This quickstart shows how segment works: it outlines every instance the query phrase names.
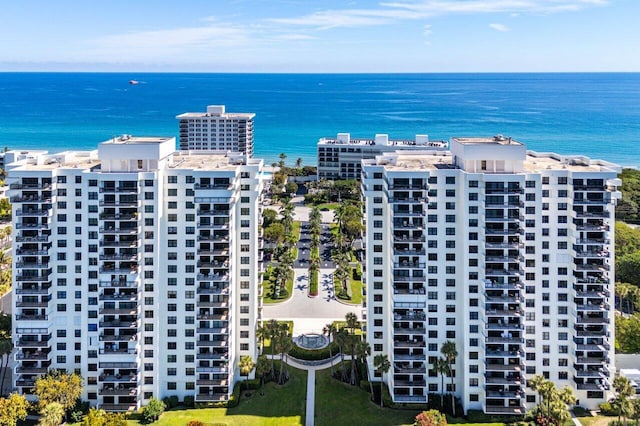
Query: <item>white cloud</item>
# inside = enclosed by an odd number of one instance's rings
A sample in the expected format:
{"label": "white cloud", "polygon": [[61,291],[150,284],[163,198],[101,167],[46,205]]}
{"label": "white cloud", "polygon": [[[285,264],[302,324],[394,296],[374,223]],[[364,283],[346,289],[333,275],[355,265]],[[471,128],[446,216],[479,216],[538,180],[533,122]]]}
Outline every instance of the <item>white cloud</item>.
{"label": "white cloud", "polygon": [[180,56],[208,51],[215,52],[217,49],[249,45],[252,41],[252,30],[248,28],[242,28],[231,24],[218,22],[211,18],[206,19],[212,23],[204,26],[142,31],[114,34],[88,41],[89,48],[88,55],[100,57],[120,57],[124,60],[141,59],[154,59],[176,55]]}
{"label": "white cloud", "polygon": [[342,27],[357,27],[379,25],[387,24],[398,20],[417,19],[422,18],[411,11],[397,9],[361,9],[327,10],[315,12],[311,14],[290,18],[277,18],[269,20],[275,23],[288,25],[313,27],[320,30],[324,30]]}
{"label": "white cloud", "polygon": [[493,23],[489,24],[489,27],[497,31],[501,32],[505,32],[509,31],[509,29],[506,25],[498,23]]}
{"label": "white cloud", "polygon": [[432,25],[427,24],[425,25],[424,26],[423,34],[425,37],[425,45],[430,45],[431,43],[429,39],[428,40],[429,37],[432,33]]}

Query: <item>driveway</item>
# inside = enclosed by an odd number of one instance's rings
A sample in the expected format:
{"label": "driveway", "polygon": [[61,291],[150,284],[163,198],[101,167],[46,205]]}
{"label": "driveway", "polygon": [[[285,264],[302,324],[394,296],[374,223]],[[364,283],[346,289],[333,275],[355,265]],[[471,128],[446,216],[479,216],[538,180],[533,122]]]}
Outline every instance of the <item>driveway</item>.
{"label": "driveway", "polygon": [[265,304],[263,308],[263,319],[294,320],[294,335],[311,332],[321,333],[325,324],[344,319],[346,314],[350,312],[356,313],[360,320],[362,316],[361,307],[341,303],[334,299],[333,284],[333,269],[319,269],[320,276],[319,295],[314,298],[308,297],[308,269],[295,268],[293,294],[289,300],[276,304]]}

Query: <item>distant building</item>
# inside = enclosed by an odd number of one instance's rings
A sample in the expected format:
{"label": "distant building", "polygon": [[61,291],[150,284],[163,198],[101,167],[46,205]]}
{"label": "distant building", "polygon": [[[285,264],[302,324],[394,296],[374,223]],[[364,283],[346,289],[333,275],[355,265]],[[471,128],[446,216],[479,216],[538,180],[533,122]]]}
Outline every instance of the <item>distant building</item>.
{"label": "distant building", "polygon": [[205,150],[231,152],[240,152],[252,157],[254,153],[254,113],[226,113],[224,105],[210,105],[204,113],[190,112],[181,114],[176,117],[179,121],[179,150]]}
{"label": "distant building", "polygon": [[374,139],[351,138],[349,133],[339,133],[336,138],[321,138],[317,144],[318,154],[318,179],[326,179],[330,180],[341,179],[360,179],[361,169],[361,159],[372,159],[381,154],[402,150],[421,151],[446,151],[448,145],[446,141],[430,141],[427,135],[416,135],[415,139],[391,139],[385,134],[377,134]]}
{"label": "distant building", "polygon": [[241,355],[257,356],[255,332],[260,310],[259,296],[261,263],[260,204],[262,189],[262,162],[239,154],[232,155],[175,151],[175,138],[125,136],[101,143],[96,151],[72,151],[26,159],[10,170],[8,194],[13,206],[13,315],[15,357],[14,386],[20,393],[31,394],[36,379],[50,369],[78,371],[85,381],[82,399],[110,411],[134,410],[146,404],[150,397],[191,396],[198,402],[227,401],[240,376],[236,365]]}
{"label": "distant building", "polygon": [[46,154],[49,151],[43,150],[11,150],[0,153],[0,169],[6,170],[7,166],[8,165],[14,162],[19,161],[30,158],[34,158],[38,156]]}
{"label": "distant building", "polygon": [[[523,143],[499,136],[490,138],[451,138],[450,152],[423,153],[399,151],[363,161],[362,187],[365,199],[366,225],[367,339],[372,348],[371,362],[376,354],[387,354],[393,367],[384,377],[395,403],[427,403],[428,395],[453,391],[465,409],[481,410],[488,414],[522,414],[536,403],[536,393],[526,386],[526,380],[540,374],[559,385],[573,388],[581,406],[592,409],[611,397],[614,366],[614,265],[615,202],[620,197],[617,165],[589,158],[528,151]],[[440,374],[433,367],[445,342],[455,341],[458,355],[454,366],[453,384],[445,377],[443,390]]]}

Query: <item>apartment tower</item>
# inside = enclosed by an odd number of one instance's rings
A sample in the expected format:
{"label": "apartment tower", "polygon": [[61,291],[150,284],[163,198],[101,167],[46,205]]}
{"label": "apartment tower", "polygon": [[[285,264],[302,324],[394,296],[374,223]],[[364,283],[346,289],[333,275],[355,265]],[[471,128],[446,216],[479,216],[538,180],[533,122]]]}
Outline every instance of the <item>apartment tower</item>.
{"label": "apartment tower", "polygon": [[260,313],[259,290],[260,246],[259,230],[262,162],[242,155],[175,152],[175,138],[121,136],[100,144],[97,150],[43,155],[12,164],[8,180],[13,208],[13,236],[15,250],[13,260],[15,370],[13,383],[20,393],[31,394],[36,379],[52,368],[80,373],[84,380],[83,399],[109,411],[131,411],[147,403],[150,397],[191,396],[198,402],[226,401],[240,377],[236,366],[241,355],[257,356],[255,329]]}
{"label": "apartment tower", "polygon": [[[488,414],[521,414],[536,403],[536,394],[527,387],[527,379],[540,374],[562,387],[573,387],[581,407],[594,408],[611,396],[611,384],[614,373],[614,209],[620,183],[617,165],[580,156],[565,157],[556,154],[527,151],[525,145],[509,138],[500,137],[451,138],[449,152],[397,152],[362,161],[362,182],[366,203],[367,338],[375,354],[387,354],[393,366],[384,378],[396,403],[425,403],[429,395],[453,390],[466,410],[481,410]],[[445,377],[443,390],[440,376],[433,366],[446,341],[454,341],[458,353],[452,378]]]}
{"label": "apartment tower", "polygon": [[254,140],[253,127],[254,113],[226,113],[224,105],[212,105],[207,107],[206,112],[202,113],[189,112],[181,114],[176,117],[179,121],[179,150],[206,150],[230,152],[240,152],[252,158],[254,151]]}
{"label": "apartment tower", "polygon": [[398,151],[417,151],[434,150],[441,151],[446,150],[448,145],[446,141],[431,141],[427,135],[416,135],[415,139],[389,139],[388,134],[378,134],[373,138],[351,138],[350,133],[338,133],[337,138],[323,138],[318,141],[317,148],[318,169],[317,173],[318,179],[360,179],[361,173],[361,160],[366,159],[373,159],[378,155]]}

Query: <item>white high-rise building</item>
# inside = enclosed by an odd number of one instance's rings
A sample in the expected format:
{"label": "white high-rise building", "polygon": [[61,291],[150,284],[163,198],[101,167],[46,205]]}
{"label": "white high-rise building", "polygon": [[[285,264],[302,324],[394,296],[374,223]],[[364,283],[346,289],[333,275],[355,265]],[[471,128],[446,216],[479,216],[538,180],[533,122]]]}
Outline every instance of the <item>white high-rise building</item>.
{"label": "white high-rise building", "polygon": [[253,127],[254,113],[225,113],[225,105],[209,105],[205,113],[190,112],[181,114],[176,117],[179,121],[179,150],[208,150],[230,152],[241,152],[251,157],[254,152],[254,140]]}
{"label": "white high-rise building", "polygon": [[618,165],[579,156],[564,157],[556,154],[527,151],[524,144],[499,136],[488,138],[451,138],[449,152],[414,153],[398,152],[363,161],[362,183],[366,201],[366,225],[367,338],[372,348],[372,355],[387,354],[393,367],[384,378],[396,403],[424,403],[430,393],[448,392],[451,378],[444,377],[445,389],[441,389],[441,377],[432,367],[446,341],[455,341],[458,354],[454,367],[454,394],[460,398],[465,411],[472,409],[492,414],[521,414],[536,403],[536,396],[526,384],[526,379],[540,374],[562,387],[572,387],[582,407],[595,408],[610,397],[614,372],[614,207],[619,195]]}
{"label": "white high-rise building", "polygon": [[318,167],[317,173],[318,179],[360,179],[361,171],[361,160],[366,159],[373,159],[378,155],[398,151],[415,151],[436,150],[441,151],[446,150],[448,145],[446,141],[430,141],[428,135],[416,135],[415,139],[389,139],[388,134],[378,134],[373,138],[351,138],[350,133],[338,133],[337,138],[323,138],[319,140],[317,145]]}
{"label": "white high-rise building", "polygon": [[26,159],[11,166],[8,180],[13,211],[13,260],[15,372],[13,385],[22,393],[30,394],[36,378],[53,368],[79,372],[85,381],[83,399],[108,410],[123,411],[143,406],[151,397],[192,396],[196,402],[226,401],[239,377],[237,365],[241,355],[257,356],[255,331],[261,308],[259,298],[261,259],[259,223],[262,182],[262,161],[243,156],[198,152],[175,152],[175,138],[135,137],[125,136],[101,143],[96,151],[66,152]]}

